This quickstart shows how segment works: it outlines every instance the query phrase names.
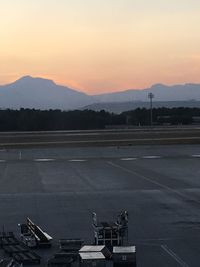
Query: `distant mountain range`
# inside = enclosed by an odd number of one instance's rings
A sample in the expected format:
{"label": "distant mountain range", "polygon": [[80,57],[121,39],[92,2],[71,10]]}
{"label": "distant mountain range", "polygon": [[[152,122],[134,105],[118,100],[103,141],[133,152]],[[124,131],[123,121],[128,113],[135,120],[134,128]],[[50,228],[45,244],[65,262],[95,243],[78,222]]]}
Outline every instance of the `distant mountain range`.
{"label": "distant mountain range", "polygon": [[[149,109],[150,108],[150,104],[149,102],[137,101],[130,101],[126,102],[111,102],[97,103],[86,106],[82,108],[82,110],[87,109],[98,111],[103,110],[114,113],[119,114],[125,111],[133,110],[139,108],[145,108]],[[153,108],[160,108],[164,107],[169,108],[186,107],[191,108],[197,107],[195,108],[200,108],[200,101],[190,100],[192,101],[154,101],[153,104]]]}
{"label": "distant mountain range", "polygon": [[156,84],[151,87],[143,90],[132,89],[120,92],[116,92],[112,93],[97,95],[96,96],[99,102],[115,102],[136,101],[147,101],[148,99],[148,93],[153,93],[155,97],[155,101],[181,101],[196,100],[200,100],[200,84],[188,84],[180,85],[168,86],[161,84]]}
{"label": "distant mountain range", "polygon": [[[132,109],[135,107],[142,107],[149,104],[143,102],[148,102],[148,93],[152,92],[155,97],[153,101],[155,106],[157,102],[162,102],[159,104],[166,106],[168,101],[172,101],[176,102],[176,106],[185,105],[199,106],[200,96],[200,84],[191,84],[168,86],[161,84],[157,84],[149,88],[141,90],[133,89],[124,91],[105,94],[94,95],[92,96],[64,86],[57,85],[51,80],[40,78],[34,78],[29,76],[25,76],[10,84],[0,86],[0,108],[2,109],[6,108],[15,109],[24,108],[47,109],[58,109],[67,110],[88,108],[95,109],[106,109],[113,112],[112,106],[123,106],[122,111]],[[109,108],[105,108],[106,105]]]}

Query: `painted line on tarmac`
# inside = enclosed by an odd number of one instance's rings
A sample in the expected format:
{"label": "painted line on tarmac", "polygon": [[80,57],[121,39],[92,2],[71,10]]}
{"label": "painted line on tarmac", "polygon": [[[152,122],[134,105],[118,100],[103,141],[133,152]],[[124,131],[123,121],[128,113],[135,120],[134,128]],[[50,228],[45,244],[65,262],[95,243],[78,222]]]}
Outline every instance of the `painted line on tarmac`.
{"label": "painted line on tarmac", "polygon": [[200,204],[200,201],[196,200],[193,199],[189,197],[183,193],[166,185],[160,183],[150,178],[139,173],[135,171],[133,171],[118,164],[114,163],[110,161],[107,161],[108,164],[114,167],[122,170],[128,173],[132,174],[145,180],[153,184],[159,186],[157,187],[163,188],[163,189],[179,196],[188,200],[191,200],[196,203]]}
{"label": "painted line on tarmac", "polygon": [[141,158],[146,159],[160,159],[161,157],[162,156],[151,155],[149,156],[144,156]]}
{"label": "painted line on tarmac", "polygon": [[40,158],[38,159],[34,159],[34,161],[39,162],[51,162],[56,160],[54,159],[44,158]]}
{"label": "painted line on tarmac", "polygon": [[175,191],[176,193],[176,190],[174,190],[171,188],[167,186],[153,180],[141,174],[131,170],[122,166],[109,161],[107,163],[112,166],[120,169],[124,171],[137,176],[149,182],[162,188],[166,190],[173,191],[173,192]]}
{"label": "painted line on tarmac", "polygon": [[6,160],[0,160],[0,163],[2,163],[6,162]]}
{"label": "painted line on tarmac", "polygon": [[137,160],[137,158],[122,158],[119,160],[124,161],[130,161]]}
{"label": "painted line on tarmac", "polygon": [[69,162],[86,162],[86,160],[82,159],[73,159],[69,160]]}
{"label": "painted line on tarmac", "polygon": [[176,261],[180,266],[184,267],[188,267],[190,266],[186,263],[174,252],[166,245],[161,245],[161,248]]}
{"label": "painted line on tarmac", "polygon": [[196,158],[200,158],[200,154],[195,154],[197,155],[192,155],[192,157]]}

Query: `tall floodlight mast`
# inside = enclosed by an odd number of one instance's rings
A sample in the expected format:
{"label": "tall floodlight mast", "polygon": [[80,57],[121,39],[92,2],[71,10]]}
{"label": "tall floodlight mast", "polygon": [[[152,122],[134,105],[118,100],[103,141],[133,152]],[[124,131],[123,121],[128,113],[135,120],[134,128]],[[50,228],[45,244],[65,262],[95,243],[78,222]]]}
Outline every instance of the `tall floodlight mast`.
{"label": "tall floodlight mast", "polygon": [[153,114],[152,110],[153,106],[153,102],[154,94],[153,93],[149,93],[148,96],[148,97],[150,100],[150,124],[151,128],[153,124]]}

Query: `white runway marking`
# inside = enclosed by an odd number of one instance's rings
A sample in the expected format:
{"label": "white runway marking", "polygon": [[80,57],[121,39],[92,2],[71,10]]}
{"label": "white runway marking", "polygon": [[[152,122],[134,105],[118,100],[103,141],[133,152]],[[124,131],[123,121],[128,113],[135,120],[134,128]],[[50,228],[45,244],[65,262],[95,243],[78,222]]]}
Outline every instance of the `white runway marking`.
{"label": "white runway marking", "polygon": [[198,200],[191,199],[190,197],[183,193],[178,190],[172,188],[168,186],[158,182],[150,178],[135,171],[133,171],[118,164],[114,163],[110,161],[107,161],[108,164],[112,166],[120,169],[126,172],[137,176],[138,177],[160,187],[179,196],[184,197],[186,199],[194,201],[199,204],[200,204],[200,201]]}
{"label": "white runway marking", "polygon": [[200,154],[195,154],[197,155],[192,155],[192,157],[196,158],[200,158]]}
{"label": "white runway marking", "polygon": [[180,266],[184,267],[188,267],[190,266],[186,263],[175,253],[166,245],[161,245],[161,248],[176,261]]}
{"label": "white runway marking", "polygon": [[85,162],[87,160],[81,159],[73,159],[69,160],[69,162]]}
{"label": "white runway marking", "polygon": [[2,163],[6,162],[6,160],[0,160],[0,163]]}
{"label": "white runway marking", "polygon": [[160,156],[153,155],[151,156],[144,156],[141,158],[146,159],[158,159],[162,157]]}
{"label": "white runway marking", "polygon": [[48,162],[56,160],[54,159],[49,159],[42,158],[38,159],[34,159],[34,161],[39,162]]}
{"label": "white runway marking", "polygon": [[137,158],[121,158],[122,161],[130,161],[137,160]]}

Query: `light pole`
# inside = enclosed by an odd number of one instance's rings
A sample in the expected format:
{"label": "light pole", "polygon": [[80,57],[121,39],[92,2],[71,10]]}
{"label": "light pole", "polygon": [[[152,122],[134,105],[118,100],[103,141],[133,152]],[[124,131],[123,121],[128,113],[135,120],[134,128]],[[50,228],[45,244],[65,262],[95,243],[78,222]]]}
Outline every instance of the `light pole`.
{"label": "light pole", "polygon": [[151,128],[153,124],[153,115],[152,110],[153,102],[154,94],[153,93],[149,93],[148,96],[148,97],[150,100],[150,124]]}

